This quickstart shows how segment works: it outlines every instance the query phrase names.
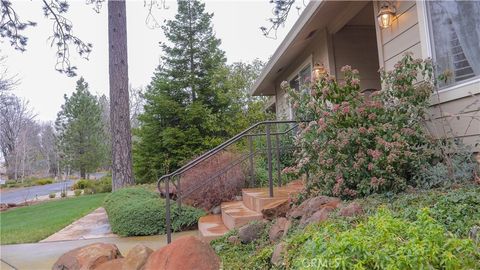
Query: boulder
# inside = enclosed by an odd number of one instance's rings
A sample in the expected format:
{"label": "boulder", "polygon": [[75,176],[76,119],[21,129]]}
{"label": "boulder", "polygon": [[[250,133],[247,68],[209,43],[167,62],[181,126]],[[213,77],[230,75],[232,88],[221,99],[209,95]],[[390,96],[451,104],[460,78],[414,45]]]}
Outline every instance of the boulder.
{"label": "boulder", "polygon": [[345,217],[350,217],[359,215],[363,214],[363,210],[361,206],[357,202],[353,202],[351,203],[345,207],[344,207],[340,210],[339,215]]}
{"label": "boulder", "polygon": [[[126,268],[124,263],[125,261],[125,259],[121,258],[117,259],[116,259],[105,262],[94,268],[96,270],[124,270],[130,269],[130,268]],[[133,270],[136,268],[131,268]]]}
{"label": "boulder", "polygon": [[232,244],[236,244],[240,243],[240,241],[238,237],[238,236],[233,235],[229,237],[228,237],[227,241]]}
{"label": "boulder", "polygon": [[306,200],[301,204],[290,211],[286,216],[293,218],[301,218],[305,222],[313,214],[318,211],[324,208],[336,209],[342,205],[341,201],[339,198],[324,196],[318,196]]}
{"label": "boulder", "polygon": [[288,222],[287,218],[281,217],[280,216],[270,228],[269,233],[269,238],[272,242],[276,241],[281,238],[284,234],[286,226]]}
{"label": "boulder", "polygon": [[273,220],[276,218],[281,217],[285,217],[287,213],[290,209],[290,204],[288,200],[283,200],[285,201],[280,201],[276,202],[266,205],[264,209],[261,211],[263,215],[263,219],[264,218],[268,220]]}
{"label": "boulder", "polygon": [[274,250],[272,254],[271,261],[272,265],[277,266],[281,265],[283,261],[283,255],[285,247],[284,243],[278,243],[274,248]]}
{"label": "boulder", "polygon": [[335,209],[331,207],[325,207],[323,208],[322,208],[307,218],[302,218],[300,222],[301,225],[307,225],[313,223],[321,222],[326,221],[329,217],[330,213]]}
{"label": "boulder", "polygon": [[221,214],[221,206],[216,206],[214,207],[209,211],[214,215],[218,215]]}
{"label": "boulder", "polygon": [[210,245],[202,241],[198,237],[192,236],[185,236],[174,241],[170,244],[152,253],[145,264],[144,270],[166,270],[189,269],[214,270],[220,269],[220,260]]}
{"label": "boulder", "polygon": [[263,222],[255,222],[242,226],[238,231],[238,235],[241,242],[245,244],[249,243],[259,238],[265,228],[265,223]]}
{"label": "boulder", "polygon": [[132,248],[128,253],[124,260],[123,265],[123,269],[126,270],[139,270],[143,268],[149,257],[153,252],[153,250],[141,244],[138,244]]}
{"label": "boulder", "polygon": [[102,264],[108,261],[114,260],[122,257],[116,245],[112,244],[104,243],[94,243],[89,245],[77,248],[66,253],[61,256],[55,263],[52,268],[54,270],[58,269],[59,270],[89,269],[93,269]]}
{"label": "boulder", "polygon": [[468,234],[469,238],[471,238],[475,243],[479,243],[480,245],[480,226],[479,226],[476,225],[471,228],[470,229]]}

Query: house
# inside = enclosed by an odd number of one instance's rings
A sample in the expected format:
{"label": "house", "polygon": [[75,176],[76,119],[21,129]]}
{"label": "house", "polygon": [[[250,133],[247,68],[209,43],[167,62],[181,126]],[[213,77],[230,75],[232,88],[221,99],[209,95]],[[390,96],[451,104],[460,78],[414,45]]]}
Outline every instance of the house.
{"label": "house", "polygon": [[[379,69],[392,70],[396,62],[401,59],[405,52],[411,52],[415,58],[432,58],[438,70],[450,70],[451,78],[445,83],[439,84],[438,94],[432,94],[430,114],[432,120],[429,124],[430,129],[438,136],[459,137],[467,144],[475,146],[478,152],[480,147],[480,1],[310,1],[290,31],[277,49],[264,69],[252,89],[251,95],[270,96],[267,109],[276,113],[278,119],[291,119],[294,113],[288,101],[287,96],[279,85],[286,80],[292,88],[300,89],[311,76],[312,70],[317,67],[324,68],[332,75],[341,80],[340,68],[348,64],[360,71],[361,88],[367,92],[381,88]],[[380,18],[379,12],[386,14]]]}

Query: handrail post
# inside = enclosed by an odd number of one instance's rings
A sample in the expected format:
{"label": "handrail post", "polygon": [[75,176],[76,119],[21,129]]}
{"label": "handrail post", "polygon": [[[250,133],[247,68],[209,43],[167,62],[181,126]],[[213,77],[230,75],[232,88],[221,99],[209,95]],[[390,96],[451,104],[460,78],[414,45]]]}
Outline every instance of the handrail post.
{"label": "handrail post", "polygon": [[180,211],[181,209],[182,194],[181,187],[181,173],[179,177],[178,175],[178,181],[176,189],[177,198],[176,202],[177,200],[177,205]]}
{"label": "handrail post", "polygon": [[170,179],[168,176],[165,182],[165,188],[166,192],[165,196],[166,200],[166,224],[167,242],[168,244],[171,243],[171,225],[170,208],[170,204],[169,187],[169,183]]}
{"label": "handrail post", "polygon": [[253,137],[251,136],[248,137],[249,149],[249,157],[250,175],[251,187],[255,187],[255,173],[254,162],[253,141]]}
{"label": "handrail post", "polygon": [[278,128],[278,124],[276,124],[276,133],[275,137],[276,143],[276,157],[277,173],[278,185],[281,186],[282,186],[281,172],[280,159],[280,142],[278,132],[279,134]]}
{"label": "handrail post", "polygon": [[268,167],[269,187],[269,196],[272,197],[274,196],[273,191],[273,183],[272,164],[272,151],[270,131],[270,124],[267,124],[266,127],[267,147],[267,153]]}

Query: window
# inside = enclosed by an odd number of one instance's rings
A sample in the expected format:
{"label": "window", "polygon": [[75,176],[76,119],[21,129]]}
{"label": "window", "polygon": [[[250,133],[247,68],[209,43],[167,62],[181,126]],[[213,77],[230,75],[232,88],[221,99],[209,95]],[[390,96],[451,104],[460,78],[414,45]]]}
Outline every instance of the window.
{"label": "window", "polygon": [[[312,68],[310,64],[306,66],[297,74],[289,81],[289,84],[290,88],[294,89],[297,91],[304,91],[308,89],[311,78]],[[295,113],[295,109],[291,108],[290,109],[290,118],[294,120]]]}
{"label": "window", "polygon": [[480,1],[427,1],[427,8],[430,21],[430,29],[433,52],[433,59],[436,65],[437,76],[441,74],[447,74],[448,78],[446,82],[440,82],[439,86],[443,88],[461,82],[476,78],[480,78],[480,18],[479,14],[480,6]]}

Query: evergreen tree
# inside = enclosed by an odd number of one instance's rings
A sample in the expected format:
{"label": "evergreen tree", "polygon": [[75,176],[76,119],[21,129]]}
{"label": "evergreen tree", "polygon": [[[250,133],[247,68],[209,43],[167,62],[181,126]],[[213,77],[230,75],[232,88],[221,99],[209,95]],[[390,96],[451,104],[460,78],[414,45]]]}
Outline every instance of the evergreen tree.
{"label": "evergreen tree", "polygon": [[178,4],[178,12],[173,20],[167,21],[163,28],[169,43],[161,45],[164,53],[161,59],[161,64],[157,69],[152,82],[145,94],[145,104],[143,114],[139,116],[140,126],[136,132],[136,140],[134,144],[134,167],[136,175],[140,181],[152,181],[162,174],[175,169],[192,157],[218,144],[226,138],[229,134],[221,125],[226,120],[221,118],[228,109],[230,100],[227,94],[228,88],[224,85],[226,73],[220,72],[225,66],[226,59],[223,51],[219,49],[220,40],[215,37],[211,23],[212,14],[205,12],[205,5],[196,0],[180,0]]}
{"label": "evergreen tree", "polygon": [[58,135],[58,145],[61,155],[63,164],[69,166],[71,169],[80,171],[81,178],[85,178],[87,173],[93,171],[99,167],[106,156],[106,150],[103,143],[104,137],[104,133],[101,107],[96,96],[92,95],[88,89],[88,85],[82,77],[77,82],[76,90],[70,97],[64,96],[65,102],[62,106],[56,120],[55,125]]}

